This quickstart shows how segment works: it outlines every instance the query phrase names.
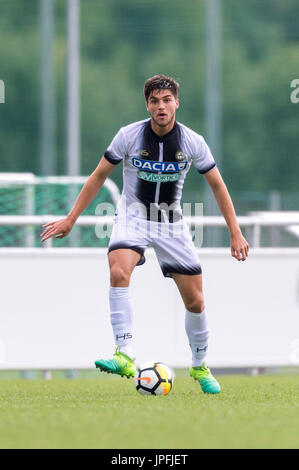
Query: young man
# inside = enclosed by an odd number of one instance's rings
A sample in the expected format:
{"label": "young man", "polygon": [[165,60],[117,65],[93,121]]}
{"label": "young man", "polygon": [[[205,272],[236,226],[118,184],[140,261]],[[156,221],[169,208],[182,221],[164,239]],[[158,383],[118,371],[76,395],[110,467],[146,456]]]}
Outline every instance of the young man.
{"label": "young man", "polygon": [[209,148],[201,136],[175,120],[175,114],[179,105],[178,90],[179,84],[172,78],[162,75],[156,75],[145,82],[144,93],[149,119],[134,123],[120,129],[95,170],[84,185],[73,208],[65,219],[43,225],[42,242],[53,236],[63,238],[69,233],[78,217],[95,196],[115,166],[123,160],[123,176],[124,182],[122,196],[117,208],[115,222],[108,249],[111,281],[110,294],[110,317],[115,339],[116,351],[112,359],[99,359],[94,363],[100,370],[129,377],[134,376],[136,369],[133,357],[133,315],[129,291],[130,278],[135,266],[145,263],[144,253],[147,246],[153,246],[163,273],[165,277],[172,277],[178,288],[186,309],[185,326],[192,354],[191,377],[198,381],[204,393],[220,393],[220,386],[205,363],[208,345],[208,331],[207,314],[203,298],[201,266],[188,229],[182,217],[180,202],[184,180],[192,162],[209,184],[225,219],[231,236],[231,255],[237,259],[244,261],[248,255],[248,245],[242,234],[238,224],[232,202]]}

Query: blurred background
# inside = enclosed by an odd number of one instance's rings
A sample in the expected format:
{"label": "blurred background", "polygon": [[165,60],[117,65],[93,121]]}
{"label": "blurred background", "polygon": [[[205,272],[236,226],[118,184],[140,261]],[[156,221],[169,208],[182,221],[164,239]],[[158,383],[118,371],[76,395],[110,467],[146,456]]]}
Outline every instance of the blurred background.
{"label": "blurred background", "polygon": [[[0,0],[0,443],[1,448],[105,447],[114,450],[117,442],[132,449],[217,448],[298,448],[299,296],[299,0]],[[214,374],[238,373],[238,377],[219,377],[223,392],[217,402],[198,393],[198,385],[188,377],[191,356],[184,325],[185,308],[174,282],[163,277],[152,248],[146,251],[146,263],[134,270],[130,290],[134,312],[134,353],[137,365],[149,360],[164,362],[176,370],[174,392],[166,402],[138,401],[132,382],[100,373],[94,366],[94,360],[113,356],[114,340],[109,318],[109,272],[107,256],[108,237],[98,238],[94,224],[105,230],[113,218],[96,217],[99,202],[108,203],[113,212],[122,187],[122,164],[118,165],[94,200],[78,220],[70,235],[62,240],[52,239],[42,245],[40,241],[41,224],[67,215],[83,185],[120,127],[147,117],[142,90],[146,79],[156,74],[171,75],[180,82],[180,104],[176,119],[204,136],[210,147],[234,202],[238,220],[251,248],[244,264],[231,257],[228,231],[205,179],[192,167],[185,181],[182,202],[203,203],[203,247],[196,244],[202,267],[210,333],[207,362]],[[21,378],[54,379],[49,383],[24,380],[6,384],[3,379]],[[244,378],[240,373],[269,376]]]}
{"label": "blurred background", "polygon": [[[0,105],[0,173],[33,173],[34,177],[90,175],[119,127],[146,117],[142,88],[147,77],[160,73],[175,77],[180,83],[180,106],[176,119],[204,136],[211,148],[233,199],[238,215],[245,215],[253,211],[296,211],[299,204],[299,160],[297,156],[299,141],[298,123],[299,105],[291,102],[291,81],[298,76],[299,4],[294,0],[191,0],[184,2],[177,0],[125,0],[16,0],[0,0],[0,79],[5,83],[5,103]],[[83,183],[66,184],[61,180],[34,180],[34,196],[29,205],[34,214],[65,215]],[[219,214],[204,181],[193,168],[188,174],[183,193],[183,202],[204,202],[204,215]],[[29,214],[22,184],[8,188],[7,178],[0,186],[0,215]],[[298,246],[298,237],[289,230],[262,230],[260,246]],[[21,228],[0,225],[0,246],[21,246],[23,238]],[[89,228],[80,227],[80,236],[73,238],[74,246],[100,246],[108,243],[94,237]],[[212,233],[204,238],[204,246],[226,246],[228,241],[224,227],[215,238]],[[114,201],[104,188],[100,196],[84,213],[94,215],[96,205],[100,200]],[[121,191],[122,169],[120,164],[110,176]],[[62,240],[58,246],[67,246],[67,240]],[[39,246],[39,238],[35,237],[35,245]],[[70,186],[74,194],[70,198]]]}

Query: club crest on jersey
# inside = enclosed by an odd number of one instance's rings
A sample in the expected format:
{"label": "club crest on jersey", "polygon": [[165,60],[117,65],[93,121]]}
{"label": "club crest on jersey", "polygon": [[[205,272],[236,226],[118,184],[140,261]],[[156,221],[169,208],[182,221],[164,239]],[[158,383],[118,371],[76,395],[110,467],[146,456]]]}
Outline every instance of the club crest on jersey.
{"label": "club crest on jersey", "polygon": [[183,151],[179,150],[175,153],[175,156],[176,160],[180,162],[187,159],[187,157],[185,153]]}
{"label": "club crest on jersey", "polygon": [[187,165],[187,161],[181,162],[171,162],[155,161],[145,160],[134,157],[132,160],[133,165],[138,169],[153,172],[174,173],[178,173],[184,170]]}
{"label": "club crest on jersey", "polygon": [[146,150],[141,150],[140,153],[141,156],[145,156],[145,157],[149,156],[149,152]]}

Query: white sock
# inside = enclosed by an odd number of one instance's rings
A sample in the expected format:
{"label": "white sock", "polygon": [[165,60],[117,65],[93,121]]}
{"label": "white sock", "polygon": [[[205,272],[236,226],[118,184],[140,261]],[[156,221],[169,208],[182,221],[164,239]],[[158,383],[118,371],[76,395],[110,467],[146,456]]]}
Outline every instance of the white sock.
{"label": "white sock", "polygon": [[132,358],[133,354],[132,345],[132,339],[133,335],[132,331],[133,323],[133,314],[130,296],[128,287],[110,287],[109,295],[110,307],[110,319],[114,335],[115,345],[118,346],[120,351]]}
{"label": "white sock", "polygon": [[187,310],[186,309],[185,323],[185,327],[187,335],[189,340],[189,344],[192,352],[192,366],[197,367],[201,366],[205,361],[207,353],[209,332],[208,328],[206,311],[205,309],[200,313],[193,313]]}

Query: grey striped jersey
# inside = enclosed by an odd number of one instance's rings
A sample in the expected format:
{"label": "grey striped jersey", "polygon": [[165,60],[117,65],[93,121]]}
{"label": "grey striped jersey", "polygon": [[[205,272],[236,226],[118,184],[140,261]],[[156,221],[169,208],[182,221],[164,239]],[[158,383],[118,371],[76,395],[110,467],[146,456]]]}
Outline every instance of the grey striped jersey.
{"label": "grey striped jersey", "polygon": [[118,206],[118,211],[122,208],[130,206],[141,208],[137,210],[137,215],[151,220],[154,208],[158,213],[167,206],[171,209],[170,213],[181,216],[181,210],[180,203],[184,181],[192,163],[193,162],[199,173],[203,174],[214,168],[216,164],[210,150],[203,137],[180,123],[175,121],[173,129],[161,138],[151,129],[151,119],[146,119],[121,128],[112,141],[104,155],[111,164],[119,164],[123,159],[123,187],[122,196]]}

